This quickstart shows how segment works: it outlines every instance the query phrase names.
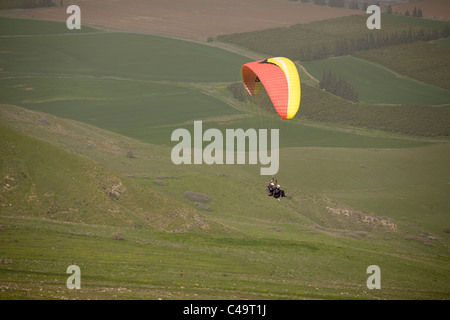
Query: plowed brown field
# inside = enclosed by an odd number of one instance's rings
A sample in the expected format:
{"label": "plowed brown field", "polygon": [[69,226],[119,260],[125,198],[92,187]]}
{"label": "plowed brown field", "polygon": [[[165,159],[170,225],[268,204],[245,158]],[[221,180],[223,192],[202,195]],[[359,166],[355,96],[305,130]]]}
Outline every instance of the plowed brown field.
{"label": "plowed brown field", "polygon": [[[80,6],[81,10],[81,24],[94,25],[182,37],[202,39],[223,34],[252,31],[275,27],[280,27],[355,14],[366,14],[360,10],[339,9],[319,6],[298,1],[278,0],[139,0],[85,0],[71,2]],[[63,7],[33,9],[11,10],[5,13],[11,16],[64,21],[70,16],[65,11],[69,4],[66,0]]]}

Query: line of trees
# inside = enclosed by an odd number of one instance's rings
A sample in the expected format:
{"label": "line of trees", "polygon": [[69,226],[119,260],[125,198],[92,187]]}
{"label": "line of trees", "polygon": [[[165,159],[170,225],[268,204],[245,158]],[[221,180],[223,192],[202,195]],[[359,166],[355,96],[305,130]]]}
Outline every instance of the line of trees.
{"label": "line of trees", "polygon": [[386,22],[381,30],[369,30],[365,27],[355,28],[355,24],[365,26],[367,17],[355,15],[346,17],[295,25],[289,27],[275,28],[243,33],[217,36],[217,40],[236,44],[251,50],[261,52],[273,56],[287,56],[294,60],[308,61],[351,54],[361,51],[422,41],[430,41],[450,37],[450,23],[434,23],[429,26],[422,26],[413,24],[407,25],[394,19]]}
{"label": "line of trees", "polygon": [[259,94],[255,96],[251,96],[244,87],[243,82],[236,82],[228,85],[227,89],[232,93],[234,98],[239,101],[246,103],[246,102],[250,102],[254,109],[252,110],[254,111],[258,110],[259,113],[266,112],[275,114],[276,112],[272,102],[266,91],[267,90],[262,90]]}
{"label": "line of trees", "polygon": [[51,0],[3,0],[1,1],[0,2],[0,9],[8,9],[21,8],[25,9],[43,7],[50,7],[55,6],[55,3]]}
{"label": "line of trees", "polygon": [[[345,2],[345,0],[327,0],[329,1],[323,0],[314,0],[314,4],[318,5],[322,5],[323,6],[327,5],[331,7],[339,7],[344,8]],[[309,1],[302,0],[302,2],[307,2]]]}
{"label": "line of trees", "polygon": [[400,32],[389,33],[368,33],[364,36],[350,39],[342,38],[338,39],[333,43],[322,43],[316,46],[309,46],[305,48],[300,48],[298,58],[304,61],[320,59],[326,58],[332,56],[339,56],[351,54],[359,51],[379,48],[388,46],[404,44],[420,41],[430,41],[450,37],[450,26],[446,25],[441,29],[425,29],[423,28],[414,30],[410,27],[409,31],[404,30]]}
{"label": "line of trees", "polygon": [[[419,8],[414,7],[412,14],[413,17],[423,17],[423,13],[421,9]],[[405,16],[411,16],[411,15],[408,9],[407,11],[406,9]]]}
{"label": "line of trees", "polygon": [[341,97],[350,101],[357,102],[359,101],[358,94],[352,85],[346,80],[339,76],[338,78],[334,73],[329,70],[328,72],[323,72],[322,78],[319,84],[320,88],[325,90],[333,94]]}
{"label": "line of trees", "polygon": [[240,82],[236,82],[229,85],[228,85],[227,89],[233,94],[233,97],[239,101],[244,102],[249,101],[251,100],[251,96],[248,93],[244,88],[242,83]]}
{"label": "line of trees", "polygon": [[345,2],[344,0],[329,0],[328,2],[328,6],[333,7],[335,7],[344,8]]}

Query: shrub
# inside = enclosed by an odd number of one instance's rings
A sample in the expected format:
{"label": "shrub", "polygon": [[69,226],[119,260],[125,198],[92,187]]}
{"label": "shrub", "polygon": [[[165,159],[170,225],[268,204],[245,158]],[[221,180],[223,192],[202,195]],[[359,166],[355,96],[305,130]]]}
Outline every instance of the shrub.
{"label": "shrub", "polygon": [[201,202],[208,202],[210,199],[208,195],[204,194],[187,191],[183,194],[185,195],[183,196],[192,201]]}
{"label": "shrub", "polygon": [[124,240],[124,238],[125,240],[124,235],[122,231],[116,231],[118,232],[114,232],[112,235],[112,238],[115,240]]}

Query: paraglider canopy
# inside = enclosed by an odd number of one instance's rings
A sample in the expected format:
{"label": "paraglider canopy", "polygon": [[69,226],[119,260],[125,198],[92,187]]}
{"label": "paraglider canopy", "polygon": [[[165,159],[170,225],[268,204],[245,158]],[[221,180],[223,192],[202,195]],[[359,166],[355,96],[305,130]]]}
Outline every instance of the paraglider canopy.
{"label": "paraglider canopy", "polygon": [[259,93],[264,86],[278,114],[284,119],[292,119],[296,114],[300,105],[301,92],[300,81],[297,69],[292,61],[287,58],[281,57],[267,59],[248,63],[242,66],[242,74],[244,85],[251,96]]}

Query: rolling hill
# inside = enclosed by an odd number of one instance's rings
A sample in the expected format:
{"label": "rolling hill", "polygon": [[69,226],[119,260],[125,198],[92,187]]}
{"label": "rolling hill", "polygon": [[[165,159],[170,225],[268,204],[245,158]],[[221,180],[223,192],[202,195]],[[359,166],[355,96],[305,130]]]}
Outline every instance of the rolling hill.
{"label": "rolling hill", "polygon": [[[440,155],[448,151],[445,145],[390,150],[360,149],[306,147],[282,151],[284,164],[280,173],[289,198],[279,203],[265,195],[265,183],[254,166],[176,166],[166,160],[171,148],[151,145],[74,121],[16,107],[2,106],[3,124],[48,141],[44,143],[3,127],[5,158],[9,164],[3,174],[2,187],[12,188],[1,195],[3,204],[1,218],[4,263],[0,274],[7,289],[4,297],[106,299],[123,298],[175,299],[246,298],[264,299],[341,298],[446,298],[445,280],[438,287],[427,279],[445,279],[446,214],[446,202],[439,189],[445,194],[445,174],[439,171],[446,167]],[[389,276],[381,293],[360,289],[365,280],[365,268],[376,262]],[[65,269],[68,262],[78,264],[83,271],[83,289],[78,292],[64,291]],[[424,275],[412,283],[401,274],[417,272]],[[396,168],[406,162],[403,158],[417,158],[416,164],[407,164],[401,174]],[[121,183],[124,192],[114,196],[110,187]],[[21,188],[14,188],[19,179],[35,181],[35,186],[21,183]],[[414,175],[410,174],[426,162],[429,170]],[[50,186],[44,174],[50,171],[52,178]],[[132,150],[135,158],[127,158],[126,150]],[[424,219],[424,205],[428,205],[428,219]],[[432,176],[442,177],[442,186],[436,185],[438,179]],[[433,185],[423,186],[425,176]],[[288,178],[285,169],[297,173]],[[29,200],[38,203],[30,211]],[[390,200],[392,211],[385,207]]]}
{"label": "rolling hill", "polygon": [[[251,104],[234,100],[226,87],[240,78],[239,69],[249,58],[208,46],[143,34],[90,30],[81,34],[67,35],[55,32],[45,24],[39,36],[40,21],[32,21],[34,33],[4,34],[0,56],[0,183],[0,299],[189,299],[449,299],[449,247],[449,146],[446,138],[399,134],[336,122],[300,119],[287,123],[253,112]],[[192,130],[192,121],[202,119],[206,128],[265,127],[280,128],[282,139],[278,180],[289,196],[278,201],[267,196],[265,188],[270,177],[259,175],[259,165],[176,165],[172,163],[170,133],[177,128]],[[331,100],[328,110],[337,102],[314,87],[305,87],[305,99],[311,110]],[[81,268],[82,290],[67,290],[67,267],[74,264]],[[378,265],[382,273],[382,290],[369,290],[366,284],[369,265]]]}
{"label": "rolling hill", "polygon": [[182,230],[186,231],[193,227],[209,227],[208,222],[203,222],[199,215],[181,203],[177,203],[157,191],[142,186],[125,177],[118,175],[96,163],[80,157],[44,142],[2,127],[2,178],[1,211],[4,216],[28,217],[85,224],[118,226],[128,228],[139,228],[171,231]]}

